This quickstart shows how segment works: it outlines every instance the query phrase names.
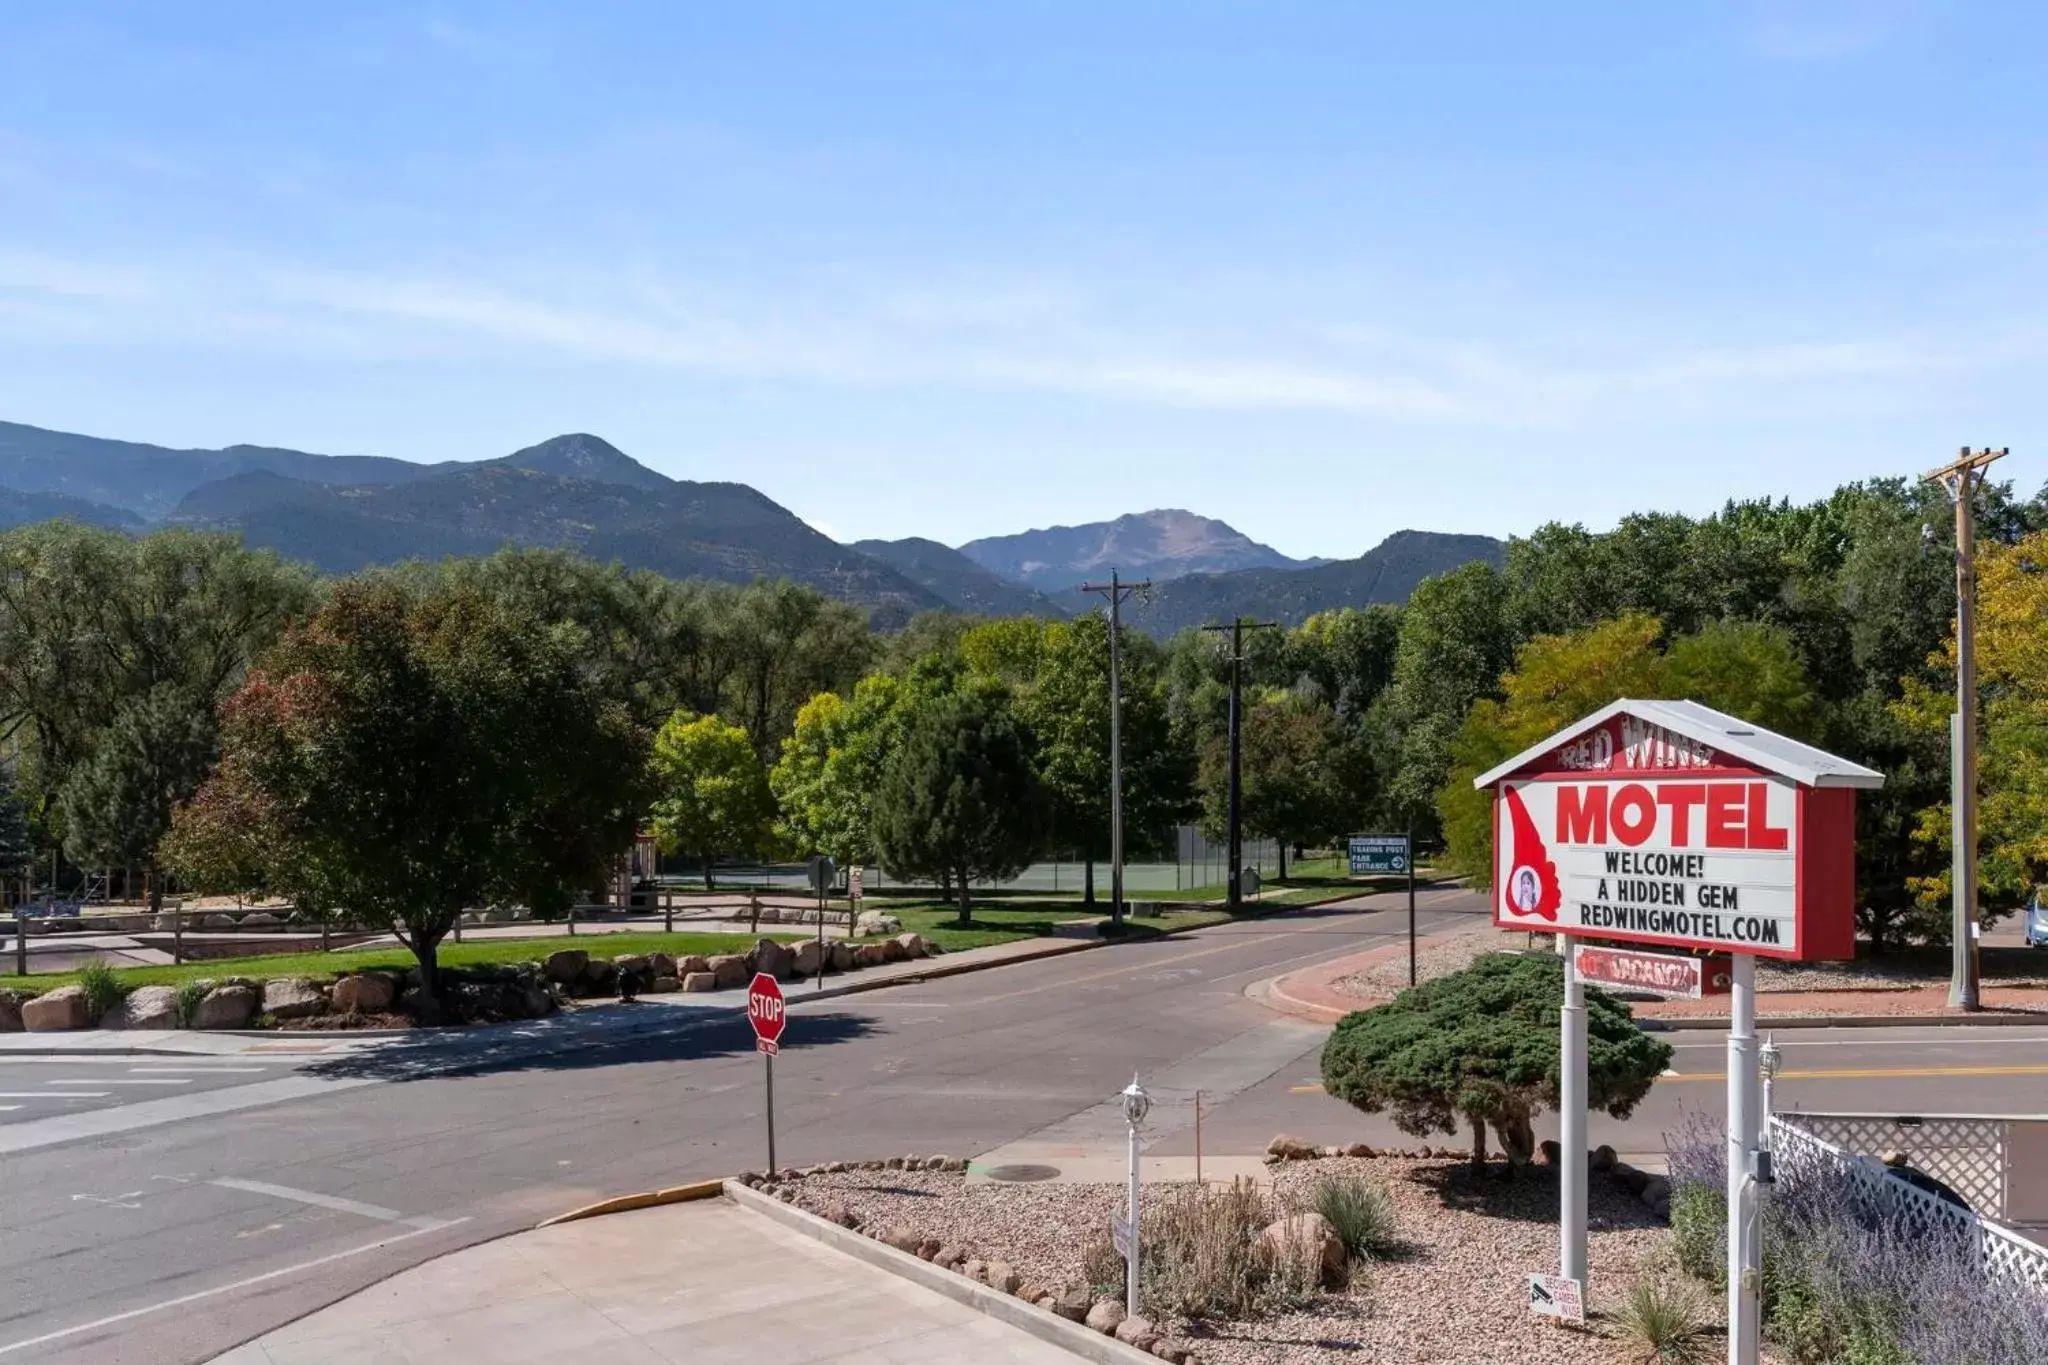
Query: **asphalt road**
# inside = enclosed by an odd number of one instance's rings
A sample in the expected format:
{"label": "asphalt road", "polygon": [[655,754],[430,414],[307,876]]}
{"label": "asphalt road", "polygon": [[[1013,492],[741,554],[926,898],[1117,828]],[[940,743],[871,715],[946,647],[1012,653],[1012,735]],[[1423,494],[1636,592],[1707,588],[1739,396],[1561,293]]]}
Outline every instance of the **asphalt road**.
{"label": "asphalt road", "polygon": [[[190,1076],[191,1087],[114,1087],[95,1078],[144,1080],[138,1059],[67,1068],[54,1061],[0,1065],[0,1090],[43,1095],[58,1079],[95,1080],[96,1100],[0,1100],[25,1106],[125,1105],[121,1090],[195,1092],[191,1105],[150,1100],[165,1121],[52,1145],[11,1147],[1,1126],[0,1361],[199,1361],[416,1262],[608,1195],[731,1173],[765,1163],[762,1064],[743,1020],[726,1014],[660,1036],[515,1060],[485,1060],[466,1073],[417,1076],[384,1054],[295,1062],[288,1074]],[[785,1165],[916,1152],[974,1155],[1036,1136],[1072,1138],[1098,1130],[1105,1100],[1139,1071],[1161,1091],[1153,1149],[1165,1154],[1187,1139],[1180,1095],[1204,1088],[1209,1149],[1255,1151],[1282,1128],[1325,1141],[1373,1140],[1373,1122],[1313,1090],[1319,1030],[1274,1016],[1241,994],[1253,980],[1397,939],[1406,929],[1401,912],[1327,909],[1055,958],[806,1006],[797,991],[776,1075],[778,1158]],[[1810,1069],[1936,1071],[2019,1056],[2048,1070],[2048,1037],[1996,1037],[1800,1039],[1787,1070]],[[1937,1106],[1956,1086],[1983,1083],[1992,1108],[2041,1087],[2023,1076],[1814,1078],[1815,1094]],[[1719,1090],[1683,1076],[1659,1087],[1617,1146],[1653,1150],[1658,1123],[1687,1101],[1714,1107]],[[1484,911],[1465,893],[1424,891],[1423,932]],[[207,1115],[204,1087],[239,1087],[279,1102]],[[1676,1070],[1717,1071],[1719,1054],[1688,1046]]]}
{"label": "asphalt road", "polygon": [[0,1060],[0,1126],[30,1123],[57,1115],[110,1109],[140,1101],[204,1093],[276,1078],[293,1070],[291,1062],[234,1057],[84,1056]]}

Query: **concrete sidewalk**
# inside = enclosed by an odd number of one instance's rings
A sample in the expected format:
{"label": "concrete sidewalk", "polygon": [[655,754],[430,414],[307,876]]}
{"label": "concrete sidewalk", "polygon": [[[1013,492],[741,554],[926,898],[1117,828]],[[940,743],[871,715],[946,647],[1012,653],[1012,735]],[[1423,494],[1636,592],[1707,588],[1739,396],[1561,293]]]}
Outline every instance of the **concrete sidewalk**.
{"label": "concrete sidewalk", "polygon": [[218,1365],[315,1365],[395,1362],[604,1360],[610,1365],[656,1362],[870,1365],[947,1361],[1071,1365],[1078,1357],[939,1294],[843,1254],[722,1198],[589,1219],[515,1235],[426,1263],[217,1358]]}

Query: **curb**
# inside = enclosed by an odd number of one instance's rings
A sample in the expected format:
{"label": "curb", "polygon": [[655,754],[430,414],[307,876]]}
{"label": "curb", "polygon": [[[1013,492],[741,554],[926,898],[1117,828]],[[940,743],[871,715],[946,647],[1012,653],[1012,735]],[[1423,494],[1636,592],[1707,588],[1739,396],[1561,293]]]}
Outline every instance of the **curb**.
{"label": "curb", "polygon": [[[1044,951],[993,960],[945,962],[886,979],[866,981],[857,980],[815,991],[792,990],[788,1004],[830,1000],[850,995],[1038,961],[1077,952],[1189,934],[1219,925],[1208,924],[1161,929],[1146,939],[1133,940],[1100,938],[1052,941]],[[193,1056],[242,1056],[238,1053],[212,1054],[143,1046],[21,1049],[20,1056],[153,1055]],[[431,1029],[333,1031],[337,1037],[352,1039],[379,1039],[454,1036],[451,1031]],[[320,1037],[320,1031],[259,1030],[178,1030],[208,1036],[261,1038],[273,1041],[300,1033]],[[1241,916],[1248,920],[1279,918],[1299,911],[1321,909],[1322,905],[1282,907],[1269,913]],[[693,1007],[688,1013],[709,1016],[722,1010],[744,1010],[743,996],[730,1005]],[[0,1062],[6,1062],[11,1052],[0,1049]],[[475,1028],[462,1032],[475,1035]],[[650,1025],[657,1030],[665,1025]]]}
{"label": "curb", "polygon": [[896,1275],[1097,1365],[1135,1365],[1139,1362],[1157,1362],[1158,1358],[1010,1295],[1002,1293],[797,1208],[761,1194],[732,1180],[723,1186],[724,1196],[741,1206],[874,1267]]}
{"label": "curb", "polygon": [[[1386,1003],[1393,997],[1358,997],[1356,1004],[1342,1008],[1296,997],[1285,990],[1285,984],[1293,977],[1344,966],[1343,975],[1407,955],[1408,944],[1403,942],[1369,950],[1353,958],[1309,966],[1251,983],[1243,992],[1247,997],[1277,1013],[1320,1023],[1334,1023],[1350,1013]],[[1451,941],[1470,930],[1420,936],[1416,942],[1417,951]]]}
{"label": "curb", "polygon": [[724,1180],[714,1179],[664,1189],[615,1197],[595,1202],[543,1220],[535,1225],[536,1230],[594,1217],[657,1206],[715,1198],[723,1193]]}
{"label": "curb", "polygon": [[[1925,1027],[2048,1027],[2048,1014],[2023,1015],[1995,1014],[1919,1016],[1890,1014],[1881,1015],[1800,1016],[1782,1017],[1758,1016],[1756,1026],[1759,1030],[1849,1028]],[[1647,1032],[1677,1032],[1695,1030],[1729,1031],[1733,1021],[1728,1016],[1701,1016],[1697,1017],[1641,1017],[1635,1022]]]}

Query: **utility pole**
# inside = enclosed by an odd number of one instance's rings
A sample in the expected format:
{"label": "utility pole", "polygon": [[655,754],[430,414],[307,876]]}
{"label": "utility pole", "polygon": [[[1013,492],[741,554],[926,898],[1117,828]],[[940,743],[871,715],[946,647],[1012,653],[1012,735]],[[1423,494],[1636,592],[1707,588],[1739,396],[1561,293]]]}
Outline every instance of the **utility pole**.
{"label": "utility pole", "polygon": [[1108,584],[1082,584],[1081,591],[1103,594],[1108,602],[1109,640],[1109,677],[1111,732],[1111,892],[1113,925],[1121,926],[1124,920],[1121,755],[1120,609],[1123,601],[1134,593],[1149,594],[1152,586],[1150,579],[1134,583],[1123,583],[1114,569]]}
{"label": "utility pole", "polygon": [[1278,629],[1279,622],[1249,622],[1239,616],[1228,627],[1215,623],[1201,628],[1206,632],[1231,631],[1230,686],[1228,721],[1228,872],[1227,905],[1232,912],[1241,909],[1242,838],[1241,833],[1241,667],[1244,660],[1243,633],[1247,625],[1254,629]]}
{"label": "utility pole", "polygon": [[2006,448],[1973,451],[1964,445],[1957,460],[1924,476],[1948,490],[1956,510],[1957,707],[1952,719],[1952,971],[1948,1006],[1974,1012],[1980,1008],[1977,927],[1977,694],[1975,648],[1974,497],[1986,467],[2009,452]]}

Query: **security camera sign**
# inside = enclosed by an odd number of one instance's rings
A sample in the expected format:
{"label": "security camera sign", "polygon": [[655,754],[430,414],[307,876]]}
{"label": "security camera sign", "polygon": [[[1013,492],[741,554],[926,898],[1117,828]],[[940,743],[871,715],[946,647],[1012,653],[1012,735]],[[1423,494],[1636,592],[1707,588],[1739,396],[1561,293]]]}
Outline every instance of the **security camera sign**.
{"label": "security camera sign", "polygon": [[1553,1317],[1569,1322],[1582,1323],[1585,1319],[1581,1281],[1554,1275],[1532,1273],[1528,1277],[1531,1312],[1537,1315]]}
{"label": "security camera sign", "polygon": [[1800,866],[1799,790],[1790,782],[1769,776],[1648,775],[1568,777],[1502,781],[1496,806],[1496,922],[1506,928],[1790,958],[1800,956],[1798,911]]}

